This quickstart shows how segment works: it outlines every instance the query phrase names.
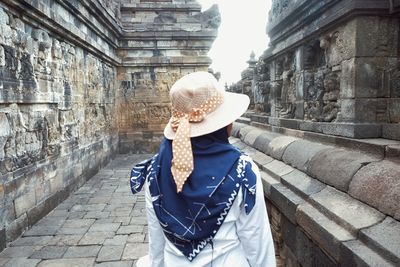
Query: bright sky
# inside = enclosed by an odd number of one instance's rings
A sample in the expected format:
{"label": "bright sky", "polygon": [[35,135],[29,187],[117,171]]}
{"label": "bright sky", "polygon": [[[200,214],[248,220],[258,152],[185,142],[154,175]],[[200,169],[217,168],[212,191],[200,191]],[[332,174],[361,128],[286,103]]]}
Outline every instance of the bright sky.
{"label": "bright sky", "polygon": [[255,51],[256,59],[268,48],[268,37],[266,34],[266,25],[268,17],[268,13],[271,5],[271,0],[196,0],[202,5],[203,11],[207,9],[213,4],[218,4],[222,22],[219,28],[218,36],[213,45],[209,53],[209,57],[213,60],[211,67],[215,72],[221,72],[221,77],[220,82],[223,84],[227,83],[229,85],[240,80],[240,73],[249,65],[245,62],[250,58],[251,51]]}

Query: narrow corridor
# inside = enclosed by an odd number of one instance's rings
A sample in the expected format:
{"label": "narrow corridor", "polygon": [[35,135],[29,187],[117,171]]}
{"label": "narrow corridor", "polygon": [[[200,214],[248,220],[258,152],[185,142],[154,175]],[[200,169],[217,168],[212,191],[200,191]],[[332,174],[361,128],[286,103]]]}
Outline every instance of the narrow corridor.
{"label": "narrow corridor", "polygon": [[0,266],[24,266],[28,267],[37,266],[78,267],[89,266],[126,267],[135,266],[135,261],[141,256],[147,254],[147,224],[145,212],[145,201],[143,193],[136,195],[132,195],[129,184],[130,168],[136,163],[148,157],[148,155],[118,155],[116,158],[91,179],[34,226],[25,232],[21,237],[10,244],[5,250],[0,253]]}

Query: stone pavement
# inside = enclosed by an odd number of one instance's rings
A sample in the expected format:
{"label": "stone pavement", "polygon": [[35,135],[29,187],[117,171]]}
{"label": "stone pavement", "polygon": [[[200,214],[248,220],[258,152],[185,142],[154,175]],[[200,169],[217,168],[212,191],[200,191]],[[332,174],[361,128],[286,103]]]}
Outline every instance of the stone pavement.
{"label": "stone pavement", "polygon": [[129,184],[130,167],[134,164],[150,156],[148,155],[119,155],[114,160],[93,177],[89,181],[19,238],[10,244],[0,255],[0,266],[23,266],[30,267],[35,266],[42,267],[46,266],[69,267],[73,266],[78,267],[94,266],[115,267],[120,266],[126,267],[135,266],[135,261],[141,256],[147,254],[147,222],[145,212],[145,203],[144,194],[132,195]]}

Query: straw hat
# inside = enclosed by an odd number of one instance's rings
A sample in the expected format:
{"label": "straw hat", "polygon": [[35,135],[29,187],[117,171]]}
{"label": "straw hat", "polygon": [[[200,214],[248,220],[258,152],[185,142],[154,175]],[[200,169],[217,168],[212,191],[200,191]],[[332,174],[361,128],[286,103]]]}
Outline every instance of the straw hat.
{"label": "straw hat", "polygon": [[189,118],[190,126],[190,137],[195,137],[211,133],[230,124],[238,118],[247,110],[250,101],[248,95],[226,92],[218,83],[214,76],[207,72],[194,72],[183,77],[176,82],[172,87],[170,91],[170,96],[172,104],[172,116],[169,122],[164,129],[164,134],[167,139],[173,140],[176,134],[176,130],[179,125],[179,118],[185,116]]}

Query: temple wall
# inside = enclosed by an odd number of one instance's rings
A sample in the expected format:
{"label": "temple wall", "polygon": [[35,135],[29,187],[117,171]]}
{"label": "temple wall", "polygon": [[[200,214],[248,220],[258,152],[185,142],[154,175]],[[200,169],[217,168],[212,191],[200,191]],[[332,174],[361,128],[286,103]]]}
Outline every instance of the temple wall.
{"label": "temple wall", "polygon": [[116,120],[112,117],[116,110],[115,94],[118,59],[116,55],[118,28],[113,26],[113,19],[100,17],[98,13],[107,11],[100,4],[89,1],[57,1],[8,1],[0,3],[0,178],[0,249],[4,248],[5,243],[16,238],[26,229],[34,224],[67,197],[69,193],[80,186],[110,160],[117,151],[118,141]]}
{"label": "temple wall", "polygon": [[207,70],[210,63],[207,53],[215,37],[219,22],[219,14],[217,8],[201,13],[201,6],[195,1],[164,1],[62,0],[35,1],[30,0],[0,0],[0,250],[55,207],[107,163],[117,152],[128,153],[154,152],[161,139],[163,127],[169,119],[170,111],[168,91],[177,78],[195,70]]}
{"label": "temple wall", "polygon": [[163,135],[162,132],[170,117],[169,89],[177,79],[188,73],[201,70],[207,71],[212,61],[206,56],[216,36],[220,20],[218,10],[215,6],[200,14],[201,6],[195,1],[182,1],[125,1],[121,7],[121,18],[124,34],[118,51],[123,67],[118,68],[118,78],[120,85],[117,94],[118,105],[119,147],[121,153],[156,152]]}
{"label": "temple wall", "polygon": [[279,266],[398,266],[400,262],[400,148],[400,19],[400,1],[314,0],[273,0],[266,32],[270,38],[270,46],[258,60],[252,54],[247,67],[242,73],[242,79],[230,87],[231,91],[245,93],[251,98],[250,110],[235,123],[231,142],[252,157],[260,168],[276,251]]}

